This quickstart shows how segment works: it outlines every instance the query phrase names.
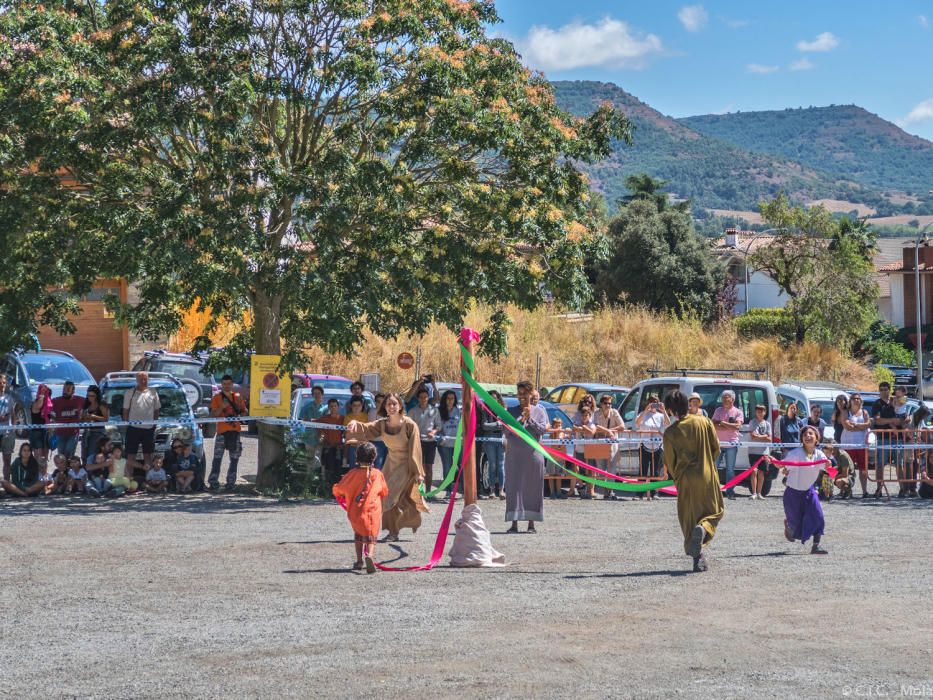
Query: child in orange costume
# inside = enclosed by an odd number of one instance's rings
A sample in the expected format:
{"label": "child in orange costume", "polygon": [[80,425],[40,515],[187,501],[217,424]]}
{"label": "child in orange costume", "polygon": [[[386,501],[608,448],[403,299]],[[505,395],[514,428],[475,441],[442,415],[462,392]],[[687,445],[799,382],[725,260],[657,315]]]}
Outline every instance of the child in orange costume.
{"label": "child in orange costume", "polygon": [[356,457],[358,466],[346,473],[339,483],[333,486],[333,495],[346,501],[348,517],[355,534],[355,547],[357,560],[353,566],[353,570],[361,570],[365,567],[369,574],[375,573],[376,569],[373,560],[375,546],[382,522],[382,499],[388,496],[389,490],[382,472],[372,467],[377,455],[375,446],[369,441],[357,447]]}

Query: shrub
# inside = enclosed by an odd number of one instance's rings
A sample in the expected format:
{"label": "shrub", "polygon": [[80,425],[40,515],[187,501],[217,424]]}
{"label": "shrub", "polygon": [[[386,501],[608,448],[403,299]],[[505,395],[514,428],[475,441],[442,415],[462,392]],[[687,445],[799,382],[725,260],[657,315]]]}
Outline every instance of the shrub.
{"label": "shrub", "polygon": [[871,347],[871,352],[874,362],[878,364],[885,364],[901,366],[912,366],[916,359],[914,352],[897,342],[884,340],[874,342]]}
{"label": "shrub", "polygon": [[793,319],[785,309],[763,309],[752,309],[734,319],[735,329],[740,336],[747,339],[773,339],[786,344],[793,342],[795,335]]}
{"label": "shrub", "polygon": [[895,386],[895,377],[892,371],[880,365],[876,365],[871,372],[875,383],[879,384],[886,381],[890,386]]}

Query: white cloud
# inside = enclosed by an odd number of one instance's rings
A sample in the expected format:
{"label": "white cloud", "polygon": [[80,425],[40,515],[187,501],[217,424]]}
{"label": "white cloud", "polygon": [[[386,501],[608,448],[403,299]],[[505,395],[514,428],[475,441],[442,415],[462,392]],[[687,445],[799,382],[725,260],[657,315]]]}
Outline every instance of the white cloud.
{"label": "white cloud", "polygon": [[699,31],[707,25],[709,17],[707,12],[702,5],[683,6],[679,11],[677,16],[681,23],[688,32],[695,32]]}
{"label": "white cloud", "polygon": [[625,22],[607,17],[596,24],[570,23],[556,30],[546,26],[533,26],[524,41],[518,42],[524,58],[531,66],[544,70],[566,70],[583,67],[596,66],[619,68],[642,68],[649,58],[663,51],[661,39],[656,35],[634,31]]}
{"label": "white cloud", "polygon": [[754,63],[746,65],[746,72],[754,74],[768,74],[776,72],[779,70],[779,66],[773,65],[765,65]]}
{"label": "white cloud", "polygon": [[928,99],[916,105],[903,119],[898,121],[899,125],[904,126],[933,120],[933,99]]}
{"label": "white cloud", "polygon": [[923,28],[928,28],[929,26],[929,21],[926,15],[918,15],[917,19],[920,24]]}
{"label": "white cloud", "polygon": [[830,32],[823,32],[816,37],[813,41],[800,41],[796,44],[796,48],[800,51],[805,52],[825,52],[833,50],[839,45],[839,39]]}
{"label": "white cloud", "polygon": [[804,57],[794,62],[790,65],[790,71],[804,71],[813,69],[815,66],[810,60]]}
{"label": "white cloud", "polygon": [[751,20],[741,19],[726,19],[725,23],[729,28],[734,29],[738,29],[743,28],[751,24]]}

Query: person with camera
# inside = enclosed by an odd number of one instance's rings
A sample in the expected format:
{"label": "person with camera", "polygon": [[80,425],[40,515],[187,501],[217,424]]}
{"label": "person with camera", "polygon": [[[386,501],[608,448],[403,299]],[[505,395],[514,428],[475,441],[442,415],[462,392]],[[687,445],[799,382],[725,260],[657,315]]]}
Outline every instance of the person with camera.
{"label": "person with camera", "polygon": [[[225,488],[230,491],[236,484],[238,462],[242,451],[240,435],[241,423],[237,421],[218,422],[214,446],[212,467],[208,480],[210,490],[218,490],[220,473],[224,452],[229,452],[230,458]],[[224,375],[221,380],[221,392],[213,396],[210,406],[212,417],[234,418],[245,415],[247,411],[244,399],[234,388],[233,378],[229,375]]]}
{"label": "person with camera", "polygon": [[438,403],[439,395],[433,374],[424,374],[413,382],[411,386],[405,394],[403,398],[406,412],[412,410],[419,402],[418,395],[422,389],[427,390],[430,404],[435,405]]}

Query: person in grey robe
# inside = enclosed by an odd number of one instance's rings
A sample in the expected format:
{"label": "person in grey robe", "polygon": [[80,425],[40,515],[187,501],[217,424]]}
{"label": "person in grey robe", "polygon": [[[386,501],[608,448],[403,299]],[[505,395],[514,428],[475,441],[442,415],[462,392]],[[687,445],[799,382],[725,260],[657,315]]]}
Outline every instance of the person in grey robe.
{"label": "person in grey robe", "polygon": [[[543,492],[545,468],[543,455],[514,434],[508,432],[505,461],[506,521],[513,521],[508,533],[518,533],[518,521],[523,520],[528,521],[528,533],[536,533],[534,522],[543,520]],[[530,404],[534,386],[529,382],[524,381],[517,384],[518,405],[509,410],[535,439],[539,440],[549,429],[547,413],[542,406]]]}

